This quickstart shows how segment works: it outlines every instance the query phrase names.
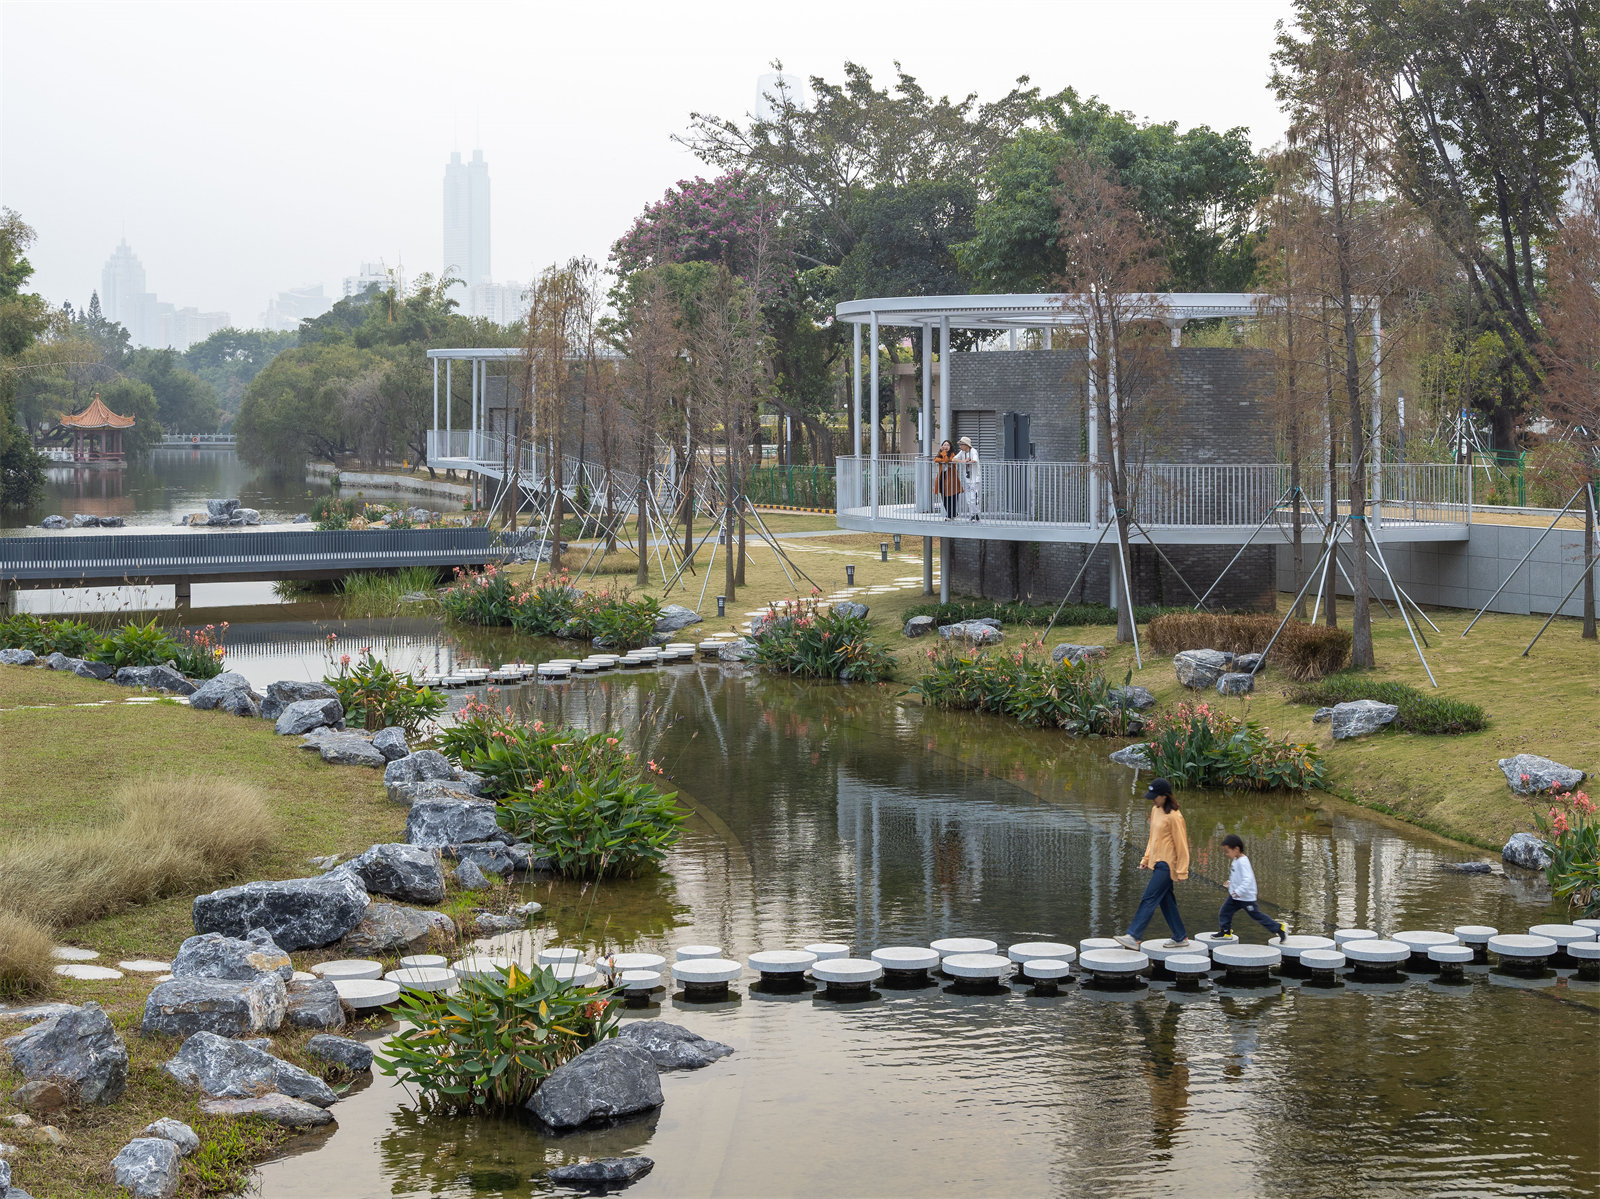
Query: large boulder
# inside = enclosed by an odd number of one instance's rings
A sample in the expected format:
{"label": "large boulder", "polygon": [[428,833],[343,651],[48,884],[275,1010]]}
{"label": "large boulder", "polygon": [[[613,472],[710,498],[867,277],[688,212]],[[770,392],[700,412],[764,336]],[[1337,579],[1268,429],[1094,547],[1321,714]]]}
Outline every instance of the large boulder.
{"label": "large boulder", "polygon": [[1529,869],[1542,871],[1550,865],[1552,859],[1549,851],[1541,838],[1529,832],[1520,832],[1512,835],[1503,848],[1502,857],[1504,861]]}
{"label": "large boulder", "polygon": [[1204,690],[1214,687],[1219,678],[1231,665],[1233,658],[1231,654],[1209,649],[1184,650],[1174,656],[1173,662],[1177,680],[1182,685],[1194,690]]}
{"label": "large boulder", "polygon": [[318,1127],[332,1123],[334,1118],[331,1112],[313,1104],[276,1092],[258,1097],[235,1099],[202,1099],[197,1106],[203,1114],[236,1118],[255,1118],[286,1127],[298,1129]]}
{"label": "large boulder", "polygon": [[142,687],[182,696],[191,695],[196,689],[195,685],[173,668],[163,666],[126,666],[117,670],[114,679],[117,684],[130,687]]}
{"label": "large boulder", "polygon": [[190,696],[190,707],[202,709],[219,709],[239,716],[256,717],[260,715],[260,704],[262,697],[255,693],[243,675],[230,671],[218,675],[200,684]]}
{"label": "large boulder", "polygon": [[165,1072],[181,1084],[215,1098],[247,1098],[273,1090],[323,1107],[330,1107],[338,1098],[325,1082],[304,1070],[251,1045],[208,1032],[197,1032],[188,1038],[174,1057],[164,1065]]}
{"label": "large boulder", "polygon": [[3,1045],[10,1052],[14,1066],[30,1081],[47,1080],[59,1086],[73,1102],[84,1105],[107,1105],[119,1099],[126,1088],[129,1060],[127,1047],[97,1003],[89,1002],[81,1007],[44,1020],[21,1033],[5,1039]]}
{"label": "large boulder", "polygon": [[390,759],[363,736],[352,733],[334,735],[317,738],[315,744],[324,762],[336,765],[361,766],[376,769],[383,769]]}
{"label": "large boulder", "polygon": [[70,527],[67,519],[59,514],[54,514],[44,517],[40,525],[41,529],[56,530],[66,529]]}
{"label": "large boulder", "polygon": [[276,974],[287,982],[295,971],[289,957],[263,928],[250,930],[242,940],[217,933],[198,934],[185,940],[171,963],[171,972],[175,979],[202,978],[249,981],[266,974]]}
{"label": "large boulder", "polygon": [[957,622],[949,625],[939,626],[940,637],[950,640],[962,641],[975,646],[998,644],[1003,640],[1003,633],[995,622],[984,619]]}
{"label": "large boulder", "polygon": [[257,509],[241,507],[233,514],[235,522],[247,525],[259,525],[262,521],[261,513]]}
{"label": "large boulder", "polygon": [[1129,685],[1114,687],[1107,692],[1108,700],[1124,709],[1132,708],[1137,711],[1144,711],[1154,706],[1156,701],[1152,693],[1147,689],[1140,686]]}
{"label": "large boulder", "polygon": [[624,1025],[618,1037],[634,1045],[648,1054],[658,1070],[667,1071],[701,1069],[734,1052],[732,1047],[700,1036],[681,1026],[659,1021],[637,1021]]}
{"label": "large boulder", "polygon": [[1557,790],[1564,791],[1574,788],[1586,778],[1585,772],[1565,766],[1550,759],[1533,754],[1518,754],[1513,757],[1499,760],[1497,764],[1504,774],[1509,786],[1517,795],[1529,795]]}
{"label": "large boulder", "polygon": [[480,841],[454,844],[442,847],[440,852],[446,858],[464,863],[470,862],[486,874],[503,875],[515,872],[543,868],[543,859],[535,859],[531,847],[522,844],[506,845],[498,841]]}
{"label": "large boulder", "polygon": [[236,498],[219,498],[206,500],[207,515],[211,517],[229,517],[240,508],[240,501]]}
{"label": "large boulder", "polygon": [[386,762],[395,760],[408,756],[411,751],[407,743],[404,730],[397,726],[390,726],[378,731],[371,738],[371,747],[382,755]]}
{"label": "large boulder", "polygon": [[438,904],[445,898],[445,882],[443,868],[436,850],[411,844],[387,843],[374,845],[363,853],[336,868],[336,872],[349,872],[356,875],[370,894],[382,895],[416,904]]}
{"label": "large boulder", "polygon": [[357,925],[370,900],[362,884],[350,876],[330,875],[273,882],[254,882],[215,891],[195,898],[192,918],[197,932],[217,932],[244,938],[252,929],[263,928],[277,945],[288,951],[321,947],[339,939]]}
{"label": "large boulder", "polygon": [[111,664],[101,662],[75,658],[68,658],[66,668],[78,676],[102,681],[111,679],[116,670]]}
{"label": "large boulder", "polygon": [[1216,690],[1221,695],[1244,695],[1253,692],[1255,678],[1255,674],[1244,672],[1225,672],[1217,679]]}
{"label": "large boulder", "polygon": [[348,1073],[363,1073],[371,1070],[374,1054],[372,1049],[362,1042],[349,1038],[323,1034],[314,1036],[307,1042],[306,1049],[310,1055],[331,1064]]}
{"label": "large boulder", "polygon": [[284,980],[274,972],[248,980],[192,978],[171,980],[157,984],[148,995],[140,1030],[146,1035],[189,1036],[202,1031],[226,1037],[252,1036],[276,1031],[283,1022],[287,1008],[287,993]]}
{"label": "large boulder", "polygon": [[287,1006],[284,1027],[323,1030],[343,1028],[346,1021],[335,983],[326,979],[292,980],[287,988]]}
{"label": "large boulder", "polygon": [[1331,715],[1332,736],[1336,740],[1348,739],[1374,732],[1391,723],[1398,714],[1398,706],[1367,699],[1335,704]]}
{"label": "large boulder", "polygon": [[389,799],[409,807],[422,800],[437,799],[447,799],[459,801],[471,801],[478,798],[480,784],[466,782],[459,780],[426,780],[417,782],[386,783],[386,791]]}
{"label": "large boulder", "polygon": [[701,622],[702,618],[698,613],[681,605],[669,604],[661,607],[655,626],[655,633],[671,633]]}
{"label": "large boulder", "polygon": [[428,949],[432,943],[446,944],[457,934],[454,922],[445,913],[384,903],[372,903],[360,921],[338,945],[342,953],[351,957],[380,956]]}
{"label": "large boulder", "polygon": [[869,613],[869,605],[853,601],[842,601],[833,604],[831,610],[834,615],[853,618],[866,618]]}
{"label": "large boulder", "polygon": [[1105,658],[1108,652],[1105,646],[1097,645],[1081,645],[1069,643],[1058,644],[1051,652],[1051,662],[1059,663],[1065,660],[1077,664]]}
{"label": "large boulder", "polygon": [[95,528],[100,526],[101,521],[99,516],[93,514],[75,513],[71,521],[71,528]]}
{"label": "large boulder", "polygon": [[593,1121],[612,1119],[653,1109],[663,1102],[658,1070],[649,1054],[630,1042],[613,1038],[591,1047],[550,1073],[526,1106],[539,1119],[556,1130],[576,1128]]}
{"label": "large boulder", "polygon": [[36,654],[31,650],[19,648],[0,649],[0,665],[36,666],[39,661]]}
{"label": "large boulder", "polygon": [[345,712],[337,698],[296,701],[285,706],[275,720],[275,732],[279,735],[303,734],[318,727],[342,727]]}
{"label": "large boulder", "polygon": [[1115,763],[1139,770],[1148,770],[1152,768],[1145,743],[1136,743],[1113,752],[1109,755],[1109,759]]}
{"label": "large boulder", "polygon": [[491,840],[502,840],[503,835],[496,819],[496,807],[492,803],[470,800],[431,799],[418,801],[412,805],[406,822],[406,842],[414,846],[434,847]]}
{"label": "large boulder", "polygon": [[455,768],[443,754],[433,750],[421,750],[390,761],[385,768],[385,784],[452,780],[455,776]]}
{"label": "large boulder", "polygon": [[903,628],[903,635],[908,638],[917,638],[932,634],[935,629],[935,622],[933,616],[919,615],[908,619]]}
{"label": "large boulder", "polygon": [[572,1188],[587,1192],[603,1194],[622,1189],[648,1174],[653,1168],[654,1160],[643,1156],[631,1156],[622,1158],[599,1158],[551,1168],[545,1176],[548,1181],[564,1188]]}
{"label": "large boulder", "polygon": [[464,890],[474,891],[487,889],[490,884],[482,869],[470,858],[460,862],[455,871],[455,880],[458,886]]}
{"label": "large boulder", "polygon": [[145,1127],[143,1135],[169,1140],[176,1146],[181,1156],[187,1157],[199,1149],[200,1143],[199,1137],[189,1125],[181,1121],[163,1116]]}
{"label": "large boulder", "polygon": [[[717,652],[718,660],[724,662],[745,662],[755,659],[757,648],[753,640],[745,638],[740,638],[720,646]],[[753,625],[756,618],[752,618]]]}
{"label": "large boulder", "polygon": [[137,1199],[170,1199],[176,1192],[179,1181],[181,1155],[177,1146],[169,1139],[162,1137],[140,1137],[131,1141],[119,1151],[111,1163],[115,1183]]}
{"label": "large boulder", "polygon": [[318,699],[338,699],[338,693],[330,686],[321,682],[281,680],[268,685],[266,696],[261,705],[261,714],[263,718],[275,720],[290,703]]}

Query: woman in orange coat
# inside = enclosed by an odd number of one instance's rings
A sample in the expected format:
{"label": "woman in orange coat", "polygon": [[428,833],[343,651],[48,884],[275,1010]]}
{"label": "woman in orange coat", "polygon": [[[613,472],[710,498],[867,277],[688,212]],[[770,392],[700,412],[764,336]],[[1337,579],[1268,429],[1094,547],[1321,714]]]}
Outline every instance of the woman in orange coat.
{"label": "woman in orange coat", "polygon": [[1151,870],[1152,875],[1127,933],[1116,937],[1117,942],[1130,950],[1137,950],[1141,938],[1158,907],[1172,934],[1165,947],[1171,949],[1187,948],[1190,942],[1175,899],[1173,882],[1187,878],[1190,856],[1186,826],[1166,778],[1154,778],[1145,797],[1154,801],[1149,817],[1149,837],[1139,868]]}
{"label": "woman in orange coat", "polygon": [[946,520],[955,519],[957,501],[963,489],[960,477],[960,469],[956,462],[951,442],[947,438],[941,442],[934,460],[936,471],[935,491],[942,497]]}

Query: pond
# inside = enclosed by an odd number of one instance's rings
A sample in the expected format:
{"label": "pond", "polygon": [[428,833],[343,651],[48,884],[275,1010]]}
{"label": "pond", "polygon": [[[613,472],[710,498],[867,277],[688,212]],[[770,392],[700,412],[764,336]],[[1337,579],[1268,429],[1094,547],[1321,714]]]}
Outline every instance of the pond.
{"label": "pond", "polygon": [[[338,1104],[334,1131],[299,1142],[257,1174],[263,1197],[547,1194],[542,1171],[563,1161],[640,1152],[657,1164],[629,1195],[921,1195],[943,1193],[1176,1195],[1583,1194],[1600,1187],[1600,1126],[1593,1101],[1600,1017],[1595,986],[1562,976],[1520,983],[1475,967],[1469,987],[1447,987],[1423,978],[1321,991],[1290,981],[1253,991],[1095,993],[1075,983],[1058,998],[888,991],[860,1006],[750,992],[728,1005],[692,1006],[672,1000],[627,1018],[668,1019],[736,1047],[735,1055],[702,1072],[664,1075],[665,1104],[653,1117],[600,1131],[551,1137],[523,1119],[469,1120],[429,1115],[382,1075]],[[619,729],[665,768],[694,814],[661,876],[589,888],[530,886],[548,910],[534,933],[488,943],[529,960],[537,942],[659,951],[693,942],[721,945],[729,957],[827,939],[869,950],[962,934],[1007,942],[1106,935],[1123,928],[1145,882],[1136,867],[1146,807],[1101,743],[1019,730],[993,717],[928,712],[898,687],[803,685],[717,665],[508,689],[500,698],[544,719]],[[1213,928],[1227,867],[1218,842],[1230,830],[1245,838],[1267,903],[1304,933],[1354,925],[1390,930],[1484,923],[1515,932],[1551,916],[1542,879],[1453,874],[1441,864],[1479,856],[1428,834],[1331,801],[1193,792],[1182,796],[1196,855],[1178,900],[1193,930]],[[318,675],[327,631],[379,643],[397,666],[457,654],[485,661],[551,656],[553,646],[488,637],[463,643],[424,621],[317,622],[232,630],[237,665],[255,681]]]}

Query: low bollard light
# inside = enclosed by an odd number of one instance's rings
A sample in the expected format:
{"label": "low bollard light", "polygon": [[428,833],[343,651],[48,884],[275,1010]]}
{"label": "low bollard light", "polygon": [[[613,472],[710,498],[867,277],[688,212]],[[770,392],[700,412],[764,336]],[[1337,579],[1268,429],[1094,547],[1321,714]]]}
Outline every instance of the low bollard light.
{"label": "low bollard light", "polygon": [[716,596],[717,604],[717,614],[718,618],[724,618],[726,615],[726,597],[722,595]]}
{"label": "low bollard light", "polygon": [[855,580],[855,569],[854,565],[846,565],[847,586],[854,586]]}
{"label": "low bollard light", "polygon": [[896,532],[893,536],[893,540],[894,548],[897,552],[901,550],[902,546],[902,535]]}
{"label": "low bollard light", "polygon": [[886,562],[887,562],[888,558],[889,542],[880,542],[880,560]]}

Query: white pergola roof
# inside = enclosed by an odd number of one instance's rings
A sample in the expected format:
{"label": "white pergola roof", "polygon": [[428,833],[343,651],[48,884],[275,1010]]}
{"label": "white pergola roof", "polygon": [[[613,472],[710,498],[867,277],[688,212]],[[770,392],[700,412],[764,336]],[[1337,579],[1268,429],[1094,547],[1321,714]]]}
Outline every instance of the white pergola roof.
{"label": "white pergola roof", "polygon": [[470,361],[501,360],[523,357],[522,347],[476,347],[474,348],[440,348],[426,350],[428,359],[456,361]]}
{"label": "white pergola roof", "polygon": [[[937,326],[947,317],[952,328],[991,330],[1026,329],[1085,324],[1085,306],[1080,297],[1059,293],[1038,294],[970,295],[871,298],[837,304],[836,319],[847,324],[869,324],[875,313],[880,326]],[[1259,316],[1281,302],[1266,293],[1169,293],[1140,294],[1138,307],[1174,324],[1197,319]]]}

